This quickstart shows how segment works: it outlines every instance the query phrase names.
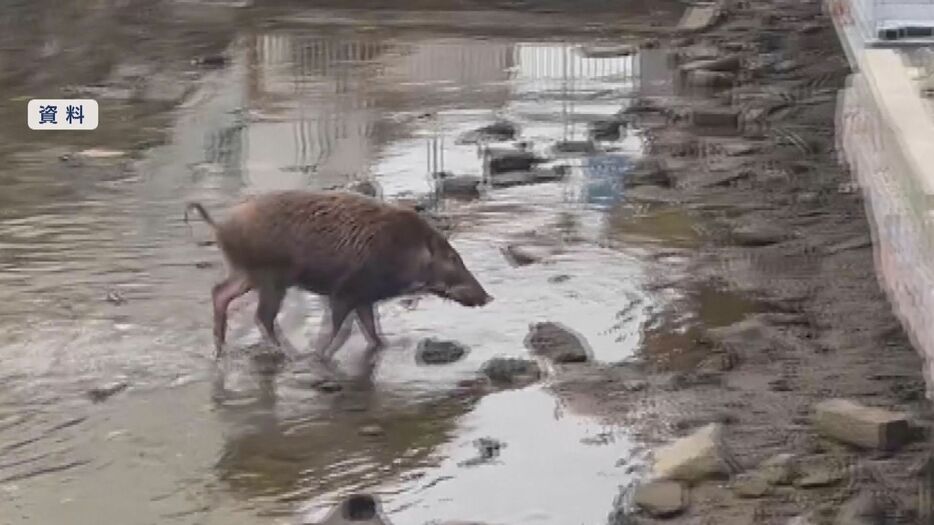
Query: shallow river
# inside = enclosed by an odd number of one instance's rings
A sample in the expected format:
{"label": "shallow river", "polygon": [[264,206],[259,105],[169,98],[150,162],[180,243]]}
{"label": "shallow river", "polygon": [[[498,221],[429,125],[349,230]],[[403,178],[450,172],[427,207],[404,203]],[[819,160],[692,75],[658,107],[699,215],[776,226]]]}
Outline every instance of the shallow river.
{"label": "shallow river", "polygon": [[[252,295],[235,304],[230,323],[231,357],[213,361],[209,294],[212,284],[223,277],[223,263],[203,224],[182,223],[183,202],[198,199],[217,215],[243,195],[281,188],[327,188],[372,175],[389,199],[431,192],[430,168],[480,176],[484,167],[475,145],[456,144],[456,136],[504,117],[520,125],[522,138],[544,152],[558,141],[586,139],[587,121],[616,113],[666,68],[653,53],[587,59],[575,37],[524,38],[423,28],[414,23],[388,29],[345,12],[307,11],[253,18],[222,38],[228,63],[199,77],[179,108],[165,114],[151,101],[126,100],[112,85],[101,88],[102,127],[89,138],[28,136],[18,128],[6,129],[0,202],[0,523],[207,524],[314,523],[342,496],[359,489],[377,493],[392,523],[416,525],[446,518],[516,524],[603,524],[620,487],[632,480],[627,469],[640,460],[626,430],[567,412],[545,383],[480,397],[458,386],[494,356],[528,357],[523,341],[533,321],[560,321],[586,337],[597,361],[618,362],[635,354],[656,299],[644,291],[648,276],[645,255],[655,247],[689,243],[691,231],[668,212],[638,220],[619,189],[626,169],[643,147],[639,129],[629,129],[619,141],[598,143],[604,154],[560,159],[572,168],[564,181],[486,190],[479,201],[441,203],[459,222],[451,242],[496,301],[480,310],[428,298],[411,305],[392,300],[379,308],[387,345],[370,381],[363,379],[336,394],[311,389],[308,360],[293,361],[273,373],[249,355],[261,341],[252,319]],[[321,308],[315,297],[290,292],[279,320],[292,346],[307,350],[317,331]],[[500,249],[531,231],[576,238],[566,250],[541,264],[512,267]],[[429,367],[416,363],[416,344],[427,336],[459,341],[471,350],[457,363]],[[361,374],[364,342],[356,327],[337,357],[343,373]],[[87,391],[117,382],[129,385],[102,403],[91,402]],[[502,443],[497,455],[479,460],[481,438]],[[22,92],[9,88],[4,98],[25,105]],[[381,436],[363,436],[359,429],[377,423]],[[118,65],[125,71],[148,71],[132,61]],[[93,159],[74,154],[98,147]],[[176,88],[169,78],[160,89]]]}

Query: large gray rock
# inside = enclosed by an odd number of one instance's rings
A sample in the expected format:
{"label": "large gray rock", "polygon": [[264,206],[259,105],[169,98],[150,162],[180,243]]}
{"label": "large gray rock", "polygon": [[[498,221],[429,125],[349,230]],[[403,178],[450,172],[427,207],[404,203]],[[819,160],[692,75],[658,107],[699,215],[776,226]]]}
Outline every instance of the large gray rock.
{"label": "large gray rock", "polygon": [[656,480],[637,486],[633,492],[633,504],[653,517],[666,518],[679,514],[686,508],[689,502],[689,493],[686,487],[679,483],[674,481]]}
{"label": "large gray rock", "polygon": [[556,363],[581,363],[590,360],[591,352],[584,338],[563,325],[553,322],[543,322],[532,324],[525,340],[525,345],[533,353],[546,358]]}
{"label": "large gray rock", "polygon": [[814,422],[816,429],[825,436],[859,447],[891,451],[900,448],[911,439],[911,428],[906,414],[865,406],[849,400],[836,398],[821,402],[816,407]]}
{"label": "large gray rock", "polygon": [[682,481],[693,483],[711,477],[719,476],[729,473],[729,467],[723,457],[722,426],[716,422],[703,427],[686,437],[677,440],[655,451],[655,462],[653,470],[653,474],[655,478]]}

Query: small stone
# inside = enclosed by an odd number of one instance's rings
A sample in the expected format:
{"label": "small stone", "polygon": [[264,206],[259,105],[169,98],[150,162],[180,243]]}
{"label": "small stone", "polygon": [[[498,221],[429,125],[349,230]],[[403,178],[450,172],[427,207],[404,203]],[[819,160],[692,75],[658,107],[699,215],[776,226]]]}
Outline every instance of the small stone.
{"label": "small stone", "polygon": [[795,475],[795,455],[786,453],[774,456],[761,463],[757,470],[759,475],[768,483],[772,485],[788,485],[793,482]]}
{"label": "small stone", "polygon": [[638,392],[646,390],[650,384],[646,381],[642,380],[631,380],[629,381],[625,381],[620,384],[620,389],[626,392]]}
{"label": "small stone", "polygon": [[710,477],[728,473],[729,469],[722,457],[722,425],[713,423],[703,427],[692,434],[676,441],[655,451],[655,459],[654,472],[657,478],[689,482],[694,482]]}
{"label": "small stone", "polygon": [[385,433],[384,429],[380,426],[375,424],[363,426],[359,430],[359,435],[367,437],[376,437],[384,435]]}
{"label": "small stone", "polygon": [[542,356],[556,363],[581,363],[589,360],[590,351],[583,337],[558,323],[551,322],[533,323],[525,340],[525,345],[532,352]]}
{"label": "small stone", "polygon": [[122,391],[128,388],[129,384],[123,381],[117,381],[90,389],[87,393],[93,402],[102,402]]}
{"label": "small stone", "polygon": [[416,359],[419,364],[434,365],[447,364],[455,362],[459,360],[468,353],[468,348],[455,341],[447,341],[430,338],[426,338],[419,342],[416,352]]}
{"label": "small stone", "polygon": [[492,383],[499,385],[519,386],[529,384],[538,380],[541,376],[541,372],[537,364],[533,361],[515,358],[506,358],[499,357],[488,360],[483,366],[481,370],[483,374],[487,376]]}
{"label": "small stone", "polygon": [[776,226],[764,224],[757,224],[753,225],[745,225],[735,228],[732,233],[733,242],[740,246],[751,247],[758,247],[771,245],[785,240],[788,236],[786,231]]}
{"label": "small stone", "polygon": [[523,245],[512,243],[502,249],[503,255],[512,266],[525,266],[539,262],[548,256],[548,252],[541,247],[534,245]]}
{"label": "small stone", "polygon": [[223,67],[227,62],[227,58],[222,55],[207,55],[202,57],[198,57],[192,60],[193,65],[198,65],[208,67],[216,68]]}
{"label": "small stone", "polygon": [[594,143],[589,140],[566,140],[555,143],[552,150],[556,153],[568,154],[573,153],[586,154],[595,152],[596,150]]}
{"label": "small stone", "polygon": [[518,129],[516,125],[510,122],[504,120],[500,120],[491,124],[463,134],[459,136],[456,142],[460,144],[473,144],[482,141],[500,141],[513,140],[518,133]]}
{"label": "small stone", "polygon": [[691,114],[691,121],[696,127],[723,128],[737,129],[739,121],[739,110],[728,108],[695,108]]}
{"label": "small stone", "polygon": [[617,116],[616,118],[598,120],[591,122],[588,126],[590,135],[593,140],[604,141],[617,141],[621,139],[626,125],[626,120]]}
{"label": "small stone", "polygon": [[487,156],[488,166],[491,174],[503,173],[513,171],[528,171],[538,164],[545,161],[530,151],[518,150],[491,150],[487,149]]}
{"label": "small stone", "polygon": [[689,491],[679,482],[659,480],[649,482],[636,487],[633,493],[633,503],[653,517],[665,518],[674,516],[682,512],[687,507],[689,500]]}
{"label": "small stone", "polygon": [[770,490],[770,484],[761,476],[755,473],[744,473],[737,476],[733,483],[733,490],[740,498],[758,498],[767,494]]}
{"label": "small stone", "polygon": [[685,77],[686,84],[693,87],[702,87],[725,88],[732,87],[736,81],[736,76],[732,73],[701,70],[688,71]]}
{"label": "small stone", "polygon": [[907,415],[862,405],[849,400],[836,398],[824,401],[816,405],[815,426],[820,433],[826,436],[858,447],[885,450],[896,450],[909,441],[911,437],[911,430]]}
{"label": "small stone", "polygon": [[735,72],[741,69],[742,65],[741,60],[739,55],[730,55],[728,56],[706,60],[699,60],[683,65],[680,69],[685,72],[703,70],[714,72]]}
{"label": "small stone", "polygon": [[801,488],[817,488],[835,485],[841,482],[844,477],[844,473],[840,467],[827,461],[819,462],[810,461],[801,463],[801,476],[794,483],[795,486]]}
{"label": "small stone", "polygon": [[579,48],[581,55],[588,58],[609,58],[630,56],[637,52],[637,47],[625,43],[620,45],[600,46],[583,46]]}
{"label": "small stone", "polygon": [[382,189],[376,181],[368,180],[363,180],[354,182],[347,185],[347,190],[374,198],[378,198],[383,194]]}
{"label": "small stone", "polygon": [[321,392],[328,393],[333,393],[341,391],[343,387],[340,383],[330,380],[321,380],[311,384],[312,388]]}
{"label": "small stone", "polygon": [[698,364],[698,369],[702,371],[713,372],[724,372],[729,371],[736,367],[739,362],[739,356],[733,351],[721,351],[713,353]]}
{"label": "small stone", "polygon": [[548,278],[548,282],[554,284],[558,284],[566,282],[571,279],[571,276],[565,274],[562,274],[554,276]]}
{"label": "small stone", "polygon": [[883,525],[886,521],[886,514],[880,502],[871,493],[864,490],[850,499],[841,506],[834,521],[835,525]]}

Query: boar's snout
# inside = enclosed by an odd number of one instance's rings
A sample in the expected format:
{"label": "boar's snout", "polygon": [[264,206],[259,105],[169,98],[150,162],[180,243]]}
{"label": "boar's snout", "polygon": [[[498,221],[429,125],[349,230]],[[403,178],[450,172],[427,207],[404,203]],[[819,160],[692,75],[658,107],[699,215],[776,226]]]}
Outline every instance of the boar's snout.
{"label": "boar's snout", "polygon": [[442,297],[455,301],[464,306],[473,307],[480,307],[490,303],[493,299],[467,268],[457,252],[445,242],[441,241],[434,254],[432,265],[431,288],[434,293]]}
{"label": "boar's snout", "polygon": [[471,284],[456,286],[449,290],[450,298],[464,306],[471,307],[481,307],[486,305],[493,301],[493,297],[488,294],[478,283]]}

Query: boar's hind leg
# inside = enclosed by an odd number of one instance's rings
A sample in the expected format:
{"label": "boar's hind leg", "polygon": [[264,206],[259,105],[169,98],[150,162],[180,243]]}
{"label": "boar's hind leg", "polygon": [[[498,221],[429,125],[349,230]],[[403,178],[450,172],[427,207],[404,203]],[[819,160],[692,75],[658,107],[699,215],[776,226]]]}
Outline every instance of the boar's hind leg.
{"label": "boar's hind leg", "polygon": [[229,306],[232,301],[248,292],[253,287],[246,277],[241,275],[231,275],[226,279],[213,287],[212,295],[214,314],[214,334],[216,357],[220,357],[225,340],[227,319],[227,311]]}
{"label": "boar's hind leg", "polygon": [[375,350],[383,346],[383,342],[380,337],[377,329],[375,315],[375,306],[371,303],[364,305],[358,306],[355,310],[358,320],[371,349]]}
{"label": "boar's hind leg", "polygon": [[256,320],[264,338],[276,347],[280,347],[280,343],[276,334],[275,325],[275,321],[280,309],[287,289],[277,283],[265,282],[259,289],[259,299],[256,314]]}

